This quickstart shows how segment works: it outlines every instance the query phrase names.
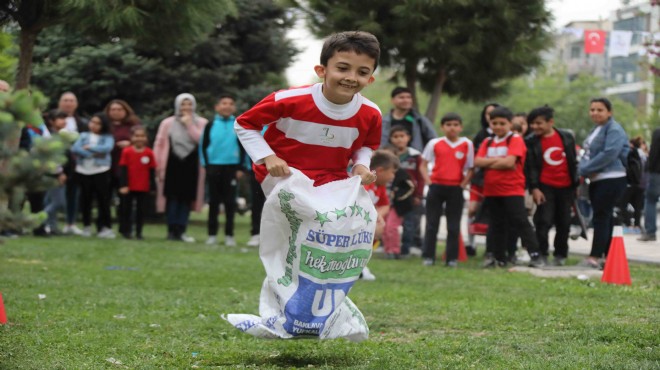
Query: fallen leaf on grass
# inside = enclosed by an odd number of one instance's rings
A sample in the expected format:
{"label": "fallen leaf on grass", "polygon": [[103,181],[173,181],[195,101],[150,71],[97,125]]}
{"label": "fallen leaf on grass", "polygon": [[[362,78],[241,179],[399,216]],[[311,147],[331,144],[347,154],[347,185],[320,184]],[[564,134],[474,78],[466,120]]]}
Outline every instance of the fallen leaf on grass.
{"label": "fallen leaf on grass", "polygon": [[116,314],[118,315],[114,315],[113,318],[118,319],[126,319],[126,316],[122,314]]}
{"label": "fallen leaf on grass", "polygon": [[42,300],[45,299],[46,299],[47,296],[44,294],[38,294],[38,299]]}

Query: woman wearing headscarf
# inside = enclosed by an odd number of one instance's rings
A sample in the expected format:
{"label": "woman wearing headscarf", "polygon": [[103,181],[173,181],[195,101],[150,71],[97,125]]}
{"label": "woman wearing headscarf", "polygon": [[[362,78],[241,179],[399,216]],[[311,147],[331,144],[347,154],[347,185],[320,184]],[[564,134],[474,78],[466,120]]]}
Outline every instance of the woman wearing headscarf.
{"label": "woman wearing headscarf", "polygon": [[625,191],[627,185],[626,170],[627,156],[630,149],[627,134],[620,124],[615,121],[612,115],[612,104],[607,98],[597,98],[590,101],[590,119],[594,122],[594,127],[584,142],[583,146],[585,153],[578,166],[578,174],[589,180],[589,195],[593,211],[593,222],[594,232],[592,242],[592,248],[590,254],[581,264],[586,267],[599,268],[603,266],[601,258],[607,255],[611,241],[614,222],[613,209]]}
{"label": "woman wearing headscarf", "polygon": [[196,100],[191,94],[185,93],[177,96],[175,100],[175,115],[167,118],[161,122],[154,144],[154,152],[157,163],[156,173],[158,194],[156,207],[158,212],[166,212],[168,228],[168,239],[189,242],[196,241],[185,234],[191,209],[201,211],[204,199],[204,182],[205,174],[200,165],[198,150],[198,143],[204,128],[208,121],[196,114]]}

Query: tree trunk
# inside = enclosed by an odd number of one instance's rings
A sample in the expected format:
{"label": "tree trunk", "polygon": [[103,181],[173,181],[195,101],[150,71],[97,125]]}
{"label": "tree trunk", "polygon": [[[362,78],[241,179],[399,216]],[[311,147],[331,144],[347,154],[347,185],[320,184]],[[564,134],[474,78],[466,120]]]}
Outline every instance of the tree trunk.
{"label": "tree trunk", "polygon": [[20,33],[19,44],[20,49],[18,67],[16,77],[16,81],[14,89],[17,90],[28,88],[30,82],[33,52],[37,37],[40,31],[41,30],[35,27],[29,28],[22,28]]}
{"label": "tree trunk", "polygon": [[405,67],[404,75],[406,83],[406,87],[412,92],[413,102],[413,108],[418,111],[418,102],[416,98],[416,92],[417,70],[417,60],[407,61]]}
{"label": "tree trunk", "polygon": [[435,122],[443,89],[445,83],[447,78],[445,69],[440,69],[437,75],[432,94],[430,98],[429,102],[425,116],[432,122]]}

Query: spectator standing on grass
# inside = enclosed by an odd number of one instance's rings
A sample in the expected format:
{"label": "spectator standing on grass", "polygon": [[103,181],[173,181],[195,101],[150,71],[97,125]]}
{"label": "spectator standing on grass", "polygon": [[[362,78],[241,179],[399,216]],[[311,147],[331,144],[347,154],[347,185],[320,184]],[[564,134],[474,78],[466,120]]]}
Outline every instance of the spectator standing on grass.
{"label": "spectator standing on grass", "polygon": [[497,107],[490,112],[490,126],[494,135],[483,142],[476,156],[475,165],[484,169],[484,192],[491,216],[487,236],[487,247],[493,252],[493,256],[487,256],[482,267],[503,267],[507,265],[506,255],[508,235],[512,227],[518,229],[523,245],[525,245],[530,256],[530,267],[540,267],[544,265],[533,228],[528,219],[524,203],[525,183],[524,168],[527,150],[523,140],[520,136],[511,132],[511,120],[513,115],[510,110],[504,107]]}
{"label": "spectator standing on grass", "polygon": [[643,241],[656,241],[657,221],[657,203],[660,197],[660,128],[656,128],[653,132],[652,136],[651,145],[647,162],[646,169],[648,176],[644,206],[644,224],[645,228],[644,233],[638,240]]}
{"label": "spectator standing on grass", "polygon": [[111,152],[114,146],[114,140],[110,131],[110,122],[103,113],[97,113],[89,120],[89,131],[81,133],[71,150],[76,159],[75,171],[80,185],[81,211],[83,219],[83,236],[91,236],[91,225],[93,201],[96,200],[97,206],[97,237],[102,238],[114,239],[115,235],[111,225],[110,200]]}
{"label": "spectator standing on grass", "polygon": [[221,95],[214,107],[216,113],[205,127],[199,143],[199,156],[202,166],[205,168],[209,194],[209,209],[207,225],[208,239],[205,244],[213,245],[217,244],[217,234],[219,227],[218,217],[220,209],[220,203],[224,204],[225,219],[224,238],[224,245],[231,247],[237,246],[234,237],[234,220],[236,209],[237,182],[243,175],[243,164],[245,160],[245,153],[238,140],[234,127],[236,107],[234,98],[229,95]]}
{"label": "spectator standing on grass", "polygon": [[[408,146],[421,153],[428,142],[438,136],[431,121],[414,108],[414,98],[410,89],[398,86],[391,91],[391,100],[393,108],[389,113],[383,116],[383,127],[381,135],[381,147],[387,145],[391,128],[395,126],[401,126],[405,127],[411,137],[410,141]],[[404,219],[404,230],[403,237],[406,241],[412,239],[412,244],[419,247],[423,243],[421,232],[421,217],[424,213],[424,206],[422,202],[416,205],[414,211],[408,214]],[[407,247],[407,242],[404,242],[404,251]]]}
{"label": "spectator standing on grass", "polygon": [[[132,128],[140,125],[140,121],[128,103],[123,100],[115,99],[109,102],[105,107],[104,112],[110,121],[111,130],[115,143],[112,153],[111,182],[112,199],[119,188],[119,180],[121,175],[118,164],[122,154],[123,149],[131,146]],[[118,194],[119,200],[119,205],[117,209],[117,219],[121,218],[124,212],[123,209],[126,202],[125,195]],[[124,224],[120,223],[119,234],[130,234],[131,230],[123,230]]]}
{"label": "spectator standing on grass", "polygon": [[594,123],[594,127],[584,142],[583,146],[585,153],[578,167],[578,173],[589,180],[589,195],[593,211],[593,224],[594,230],[590,255],[581,262],[582,266],[601,269],[604,255],[606,256],[610,245],[614,224],[613,209],[625,191],[627,184],[625,163],[630,149],[626,133],[620,124],[615,121],[612,115],[612,104],[608,99],[604,98],[591,99],[589,113],[591,119]]}
{"label": "spectator standing on grass", "polygon": [[554,241],[554,256],[553,265],[558,266],[564,266],[568,253],[568,242],[571,218],[571,209],[578,184],[576,145],[572,135],[568,132],[554,128],[554,110],[547,105],[532,110],[528,116],[529,124],[534,134],[526,139],[527,149],[527,158],[526,167],[527,183],[532,195],[534,202],[538,207],[534,216],[537,238],[542,257],[546,263],[549,250],[548,234],[553,224],[556,230]]}
{"label": "spectator standing on grass", "polygon": [[118,164],[120,176],[119,181],[119,193],[122,195],[124,203],[120,217],[120,232],[123,237],[130,240],[132,236],[133,205],[135,204],[136,208],[135,215],[135,237],[139,240],[143,239],[142,229],[143,229],[144,212],[149,192],[155,191],[156,187],[155,182],[155,175],[156,161],[153,152],[147,145],[148,142],[146,129],[141,126],[133,126],[131,140],[132,145],[124,148],[121,153],[120,160]]}
{"label": "spectator standing on grass", "polygon": [[168,240],[177,240],[192,243],[195,239],[185,234],[189,220],[191,208],[196,211],[201,211],[204,201],[204,189],[205,173],[200,164],[198,144],[203,131],[208,121],[196,115],[196,101],[193,95],[185,93],[177,96],[174,105],[175,115],[167,118],[160,123],[154,146],[154,152],[157,164],[156,174],[158,187],[157,212],[166,212],[168,228]]}
{"label": "spectator standing on grass", "polygon": [[[57,169],[53,175],[57,180],[57,184],[53,187],[47,190],[45,195],[44,202],[45,205],[44,210],[47,215],[47,219],[43,225],[43,229],[47,235],[59,235],[61,232],[57,224],[57,215],[59,211],[66,213],[66,184],[70,177],[73,170],[70,149],[67,149],[65,154],[67,159],[65,163]],[[59,135],[66,125],[66,113],[59,111],[54,111],[49,113],[48,117],[50,129],[53,136]]]}
{"label": "spectator standing on grass", "polygon": [[[78,101],[76,95],[72,92],[64,92],[60,97],[57,110],[67,113],[65,130],[69,132],[76,132],[80,133],[88,130],[88,120],[77,113],[78,105]],[[75,224],[77,216],[80,193],[77,177],[74,171],[73,176],[68,178],[66,184],[66,202],[67,206],[66,225],[62,231],[66,234],[82,235],[82,230],[78,228]]]}
{"label": "spectator standing on grass", "polygon": [[[448,113],[441,118],[441,127],[445,136],[441,138],[431,140],[424,149],[421,170],[425,182],[429,187],[427,198],[425,239],[423,253],[423,264],[429,266],[435,264],[437,239],[440,220],[444,208],[447,223],[446,254],[446,267],[457,267],[460,232],[460,224],[464,203],[463,190],[470,182],[473,173],[474,157],[473,143],[468,139],[460,136],[462,129],[462,119],[457,113]],[[429,177],[428,170],[428,163],[433,164],[433,169]]]}
{"label": "spectator standing on grass", "polygon": [[[418,233],[419,225],[416,221],[414,212],[422,205],[424,194],[424,188],[425,184],[421,173],[422,159],[421,152],[409,146],[411,139],[411,135],[405,127],[400,125],[395,125],[390,129],[389,141],[395,150],[400,162],[400,169],[405,171],[408,175],[409,179],[413,182],[413,193],[403,201],[405,199],[399,199],[403,203],[394,202],[394,208],[403,225],[403,231],[400,242],[400,254],[404,256],[410,254],[421,255],[421,250],[417,248],[412,249],[415,234]],[[398,186],[398,192],[404,189],[400,186]],[[408,202],[412,208],[408,209]],[[398,220],[391,220],[396,223]],[[400,183],[405,185],[405,181]],[[402,180],[399,174],[399,180]]]}
{"label": "spectator standing on grass", "polygon": [[[630,233],[641,234],[641,215],[643,210],[645,190],[647,179],[644,172],[646,167],[647,158],[647,154],[642,148],[644,141],[640,135],[630,140],[630,150],[627,160],[627,187],[618,205],[620,218],[624,226],[624,233]],[[629,212],[629,207],[632,207],[633,211]]]}

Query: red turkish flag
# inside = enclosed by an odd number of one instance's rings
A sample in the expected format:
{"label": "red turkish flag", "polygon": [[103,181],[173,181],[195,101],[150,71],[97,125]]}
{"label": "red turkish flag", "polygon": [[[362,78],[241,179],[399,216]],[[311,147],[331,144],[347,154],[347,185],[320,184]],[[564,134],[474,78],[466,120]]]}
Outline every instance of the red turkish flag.
{"label": "red turkish flag", "polygon": [[603,54],[604,52],[605,40],[606,36],[605,31],[599,30],[584,30],[584,46],[585,54]]}

